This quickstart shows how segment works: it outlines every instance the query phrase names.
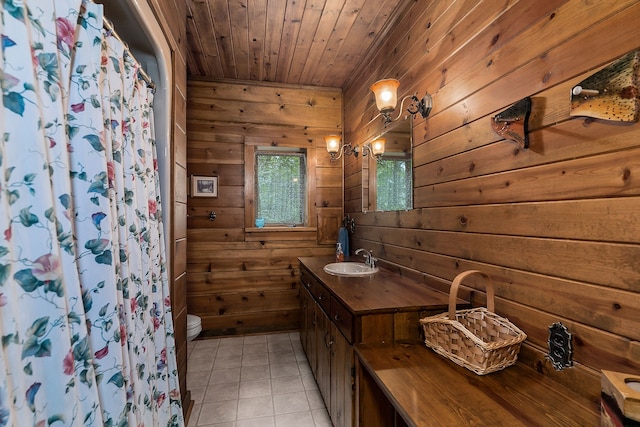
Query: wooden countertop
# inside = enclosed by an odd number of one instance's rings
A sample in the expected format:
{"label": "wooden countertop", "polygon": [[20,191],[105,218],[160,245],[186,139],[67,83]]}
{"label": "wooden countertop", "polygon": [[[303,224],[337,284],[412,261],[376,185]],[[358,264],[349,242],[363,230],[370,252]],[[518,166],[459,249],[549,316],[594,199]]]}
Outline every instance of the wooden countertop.
{"label": "wooden countertop", "polygon": [[[345,277],[332,275],[324,271],[323,266],[334,261],[332,257],[300,257],[299,261],[321,282],[346,306],[355,314],[378,312],[411,311],[422,310],[438,310],[445,312],[448,308],[448,295],[383,268],[379,268],[378,272],[369,276],[361,277]],[[457,304],[464,306],[469,304],[460,298]]]}
{"label": "wooden countertop", "polygon": [[497,372],[481,376],[455,364],[422,345],[357,345],[356,351],[361,363],[372,376],[380,388],[409,426],[548,426],[579,427],[600,425],[599,408],[597,403],[592,402],[523,365],[517,364]]}

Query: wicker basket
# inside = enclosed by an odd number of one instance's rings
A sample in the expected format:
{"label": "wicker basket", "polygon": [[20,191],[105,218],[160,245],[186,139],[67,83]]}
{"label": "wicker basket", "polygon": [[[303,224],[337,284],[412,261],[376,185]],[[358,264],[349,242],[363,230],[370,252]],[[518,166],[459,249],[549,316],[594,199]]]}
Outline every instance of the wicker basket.
{"label": "wicker basket", "polygon": [[[526,338],[526,334],[506,319],[494,314],[494,290],[490,277],[485,273],[475,270],[470,270],[459,274],[455,278],[450,289],[448,313],[441,314],[420,319],[424,332],[426,345],[441,355],[466,368],[480,375],[498,371],[515,363],[521,344]],[[477,273],[486,279],[487,301],[487,308],[479,308],[455,311],[458,288],[463,279]]]}

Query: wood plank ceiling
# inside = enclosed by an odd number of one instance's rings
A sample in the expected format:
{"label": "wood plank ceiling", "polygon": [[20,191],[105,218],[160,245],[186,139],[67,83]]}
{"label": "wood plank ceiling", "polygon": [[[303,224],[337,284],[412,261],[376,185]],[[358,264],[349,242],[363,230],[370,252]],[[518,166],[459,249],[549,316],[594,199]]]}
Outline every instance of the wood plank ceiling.
{"label": "wood plank ceiling", "polygon": [[333,87],[343,87],[357,65],[367,57],[367,52],[374,48],[401,11],[410,4],[411,0],[184,0],[187,4],[188,75],[194,77],[221,78]]}

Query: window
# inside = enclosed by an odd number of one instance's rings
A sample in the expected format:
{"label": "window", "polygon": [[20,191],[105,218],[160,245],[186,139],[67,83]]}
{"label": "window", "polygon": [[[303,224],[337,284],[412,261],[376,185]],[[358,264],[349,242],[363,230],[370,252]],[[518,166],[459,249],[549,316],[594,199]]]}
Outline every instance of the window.
{"label": "window", "polygon": [[258,149],[255,155],[255,218],[263,218],[266,226],[301,226],[307,223],[307,190],[306,179],[307,171],[305,150],[283,150],[273,151],[266,149]]}
{"label": "window", "polygon": [[381,211],[400,210],[412,209],[412,189],[411,158],[385,156],[376,163],[376,178],[377,192],[376,209]]}

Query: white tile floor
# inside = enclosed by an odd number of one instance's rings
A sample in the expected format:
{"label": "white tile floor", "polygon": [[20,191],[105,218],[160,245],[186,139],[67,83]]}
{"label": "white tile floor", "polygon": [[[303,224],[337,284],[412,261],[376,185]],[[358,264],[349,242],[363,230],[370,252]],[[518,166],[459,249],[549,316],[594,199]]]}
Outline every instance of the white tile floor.
{"label": "white tile floor", "polygon": [[196,340],[188,343],[188,364],[187,383],[195,404],[187,427],[203,426],[218,427],[332,427],[322,398],[312,374],[300,342],[298,332]]}

